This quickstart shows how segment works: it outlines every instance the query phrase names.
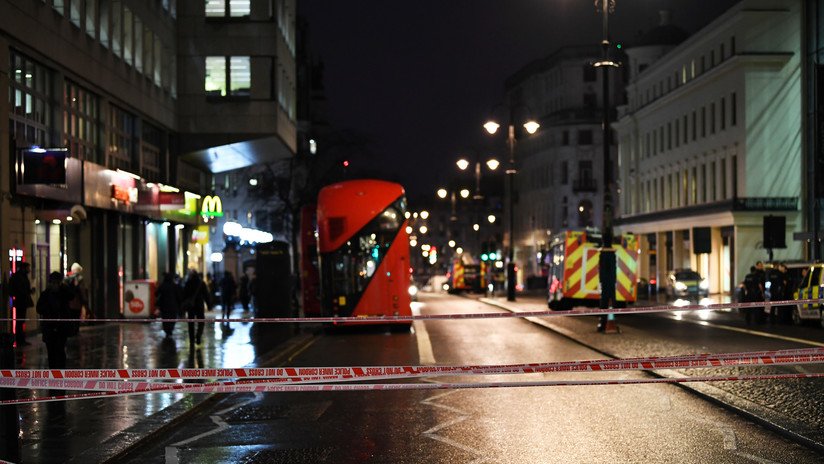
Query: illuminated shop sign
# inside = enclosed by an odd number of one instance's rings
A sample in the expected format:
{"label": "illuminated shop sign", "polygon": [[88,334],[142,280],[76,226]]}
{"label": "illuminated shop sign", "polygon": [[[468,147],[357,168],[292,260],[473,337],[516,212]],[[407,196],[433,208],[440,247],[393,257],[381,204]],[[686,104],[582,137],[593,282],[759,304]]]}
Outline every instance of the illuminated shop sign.
{"label": "illuminated shop sign", "polygon": [[207,195],[202,202],[201,210],[201,214],[204,218],[217,217],[223,217],[222,200],[217,196]]}
{"label": "illuminated shop sign", "polygon": [[128,204],[131,203],[137,203],[138,197],[138,189],[135,187],[125,187],[115,184],[111,184],[111,195],[112,199]]}

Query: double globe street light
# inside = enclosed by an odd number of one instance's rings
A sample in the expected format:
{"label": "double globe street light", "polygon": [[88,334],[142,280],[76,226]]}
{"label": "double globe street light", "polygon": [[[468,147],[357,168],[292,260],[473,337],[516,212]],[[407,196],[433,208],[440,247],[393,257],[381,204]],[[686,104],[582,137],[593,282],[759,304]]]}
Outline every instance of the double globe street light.
{"label": "double globe street light", "polygon": [[[506,171],[507,177],[507,202],[509,213],[509,218],[507,226],[508,234],[507,292],[507,301],[515,301],[516,281],[516,274],[514,256],[514,179],[516,172],[515,159],[516,134],[512,108],[510,108],[509,114],[507,142],[509,154],[509,163]],[[529,119],[522,125],[528,134],[533,134],[539,129],[540,124],[533,120]],[[489,120],[483,126],[490,135],[496,134],[501,125],[493,120]]]}

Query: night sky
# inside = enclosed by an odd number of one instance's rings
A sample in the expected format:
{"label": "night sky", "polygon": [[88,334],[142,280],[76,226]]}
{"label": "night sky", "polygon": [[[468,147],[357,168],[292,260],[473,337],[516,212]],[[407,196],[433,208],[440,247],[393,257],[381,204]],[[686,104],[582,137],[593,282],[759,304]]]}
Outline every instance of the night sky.
{"label": "night sky", "polygon": [[[459,173],[454,163],[463,153],[493,154],[503,161],[505,149],[501,139],[496,141],[483,130],[482,124],[502,100],[505,79],[530,62],[548,55],[563,45],[598,44],[601,38],[601,18],[591,0],[419,0],[412,3],[388,0],[299,0],[298,14],[309,21],[312,54],[326,65],[324,78],[330,122],[335,126],[366,136],[371,157],[351,162],[368,163],[384,173],[403,173],[400,178],[411,195],[434,194],[435,188]],[[611,40],[631,45],[641,32],[657,25],[661,8],[672,11],[672,23],[693,34],[737,2],[732,0],[617,0],[616,10],[610,17]]]}

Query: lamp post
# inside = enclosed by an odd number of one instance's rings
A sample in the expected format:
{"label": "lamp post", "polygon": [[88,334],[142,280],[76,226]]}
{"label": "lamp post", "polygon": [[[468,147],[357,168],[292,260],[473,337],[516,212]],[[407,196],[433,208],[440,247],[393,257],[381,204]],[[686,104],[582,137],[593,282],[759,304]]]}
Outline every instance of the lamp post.
{"label": "lamp post", "polygon": [[[610,39],[608,29],[608,14],[614,11],[616,0],[596,0],[595,4],[602,15],[603,38],[601,43],[602,47],[602,59],[593,66],[602,68],[603,118],[602,122],[603,168],[604,188],[603,195],[602,242],[599,261],[599,275],[601,286],[600,309],[612,309],[615,299],[616,275],[616,262],[615,251],[612,247],[613,243],[612,165],[610,157],[610,136],[609,79],[609,68],[619,66],[609,58]],[[602,316],[597,329],[602,332],[617,332],[617,326],[610,323],[613,319],[612,315]]]}
{"label": "lamp post", "polygon": [[[515,301],[516,289],[516,274],[514,256],[514,185],[516,171],[515,162],[515,152],[516,138],[513,114],[511,107],[509,113],[507,143],[509,154],[509,160],[506,172],[507,188],[507,203],[509,211],[509,217],[507,225],[508,235],[507,291],[507,301]],[[489,119],[483,126],[490,135],[494,135],[500,126],[497,122]],[[541,125],[533,120],[529,120],[522,125],[529,134],[534,134]]]}

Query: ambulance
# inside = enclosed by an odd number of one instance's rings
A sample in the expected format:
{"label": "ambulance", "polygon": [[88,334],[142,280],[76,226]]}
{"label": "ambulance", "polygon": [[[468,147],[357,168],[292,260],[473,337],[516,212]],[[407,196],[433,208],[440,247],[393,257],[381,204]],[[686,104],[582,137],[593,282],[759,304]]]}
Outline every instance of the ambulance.
{"label": "ambulance", "polygon": [[[586,306],[595,307],[599,305],[601,296],[599,272],[599,259],[601,251],[601,233],[596,229],[589,228],[582,230],[567,230],[551,237],[548,251],[544,257],[544,263],[548,269],[548,307],[554,310],[568,310],[576,306]],[[615,307],[622,307],[635,302],[637,298],[640,248],[638,238],[632,234],[623,234],[614,236],[612,247],[615,251],[616,263]]]}
{"label": "ambulance", "polygon": [[450,269],[447,275],[447,289],[448,293],[453,294],[467,291],[474,292],[478,292],[482,291],[481,280],[482,279],[480,265],[474,260],[472,256],[466,253],[463,253],[452,260]]}

